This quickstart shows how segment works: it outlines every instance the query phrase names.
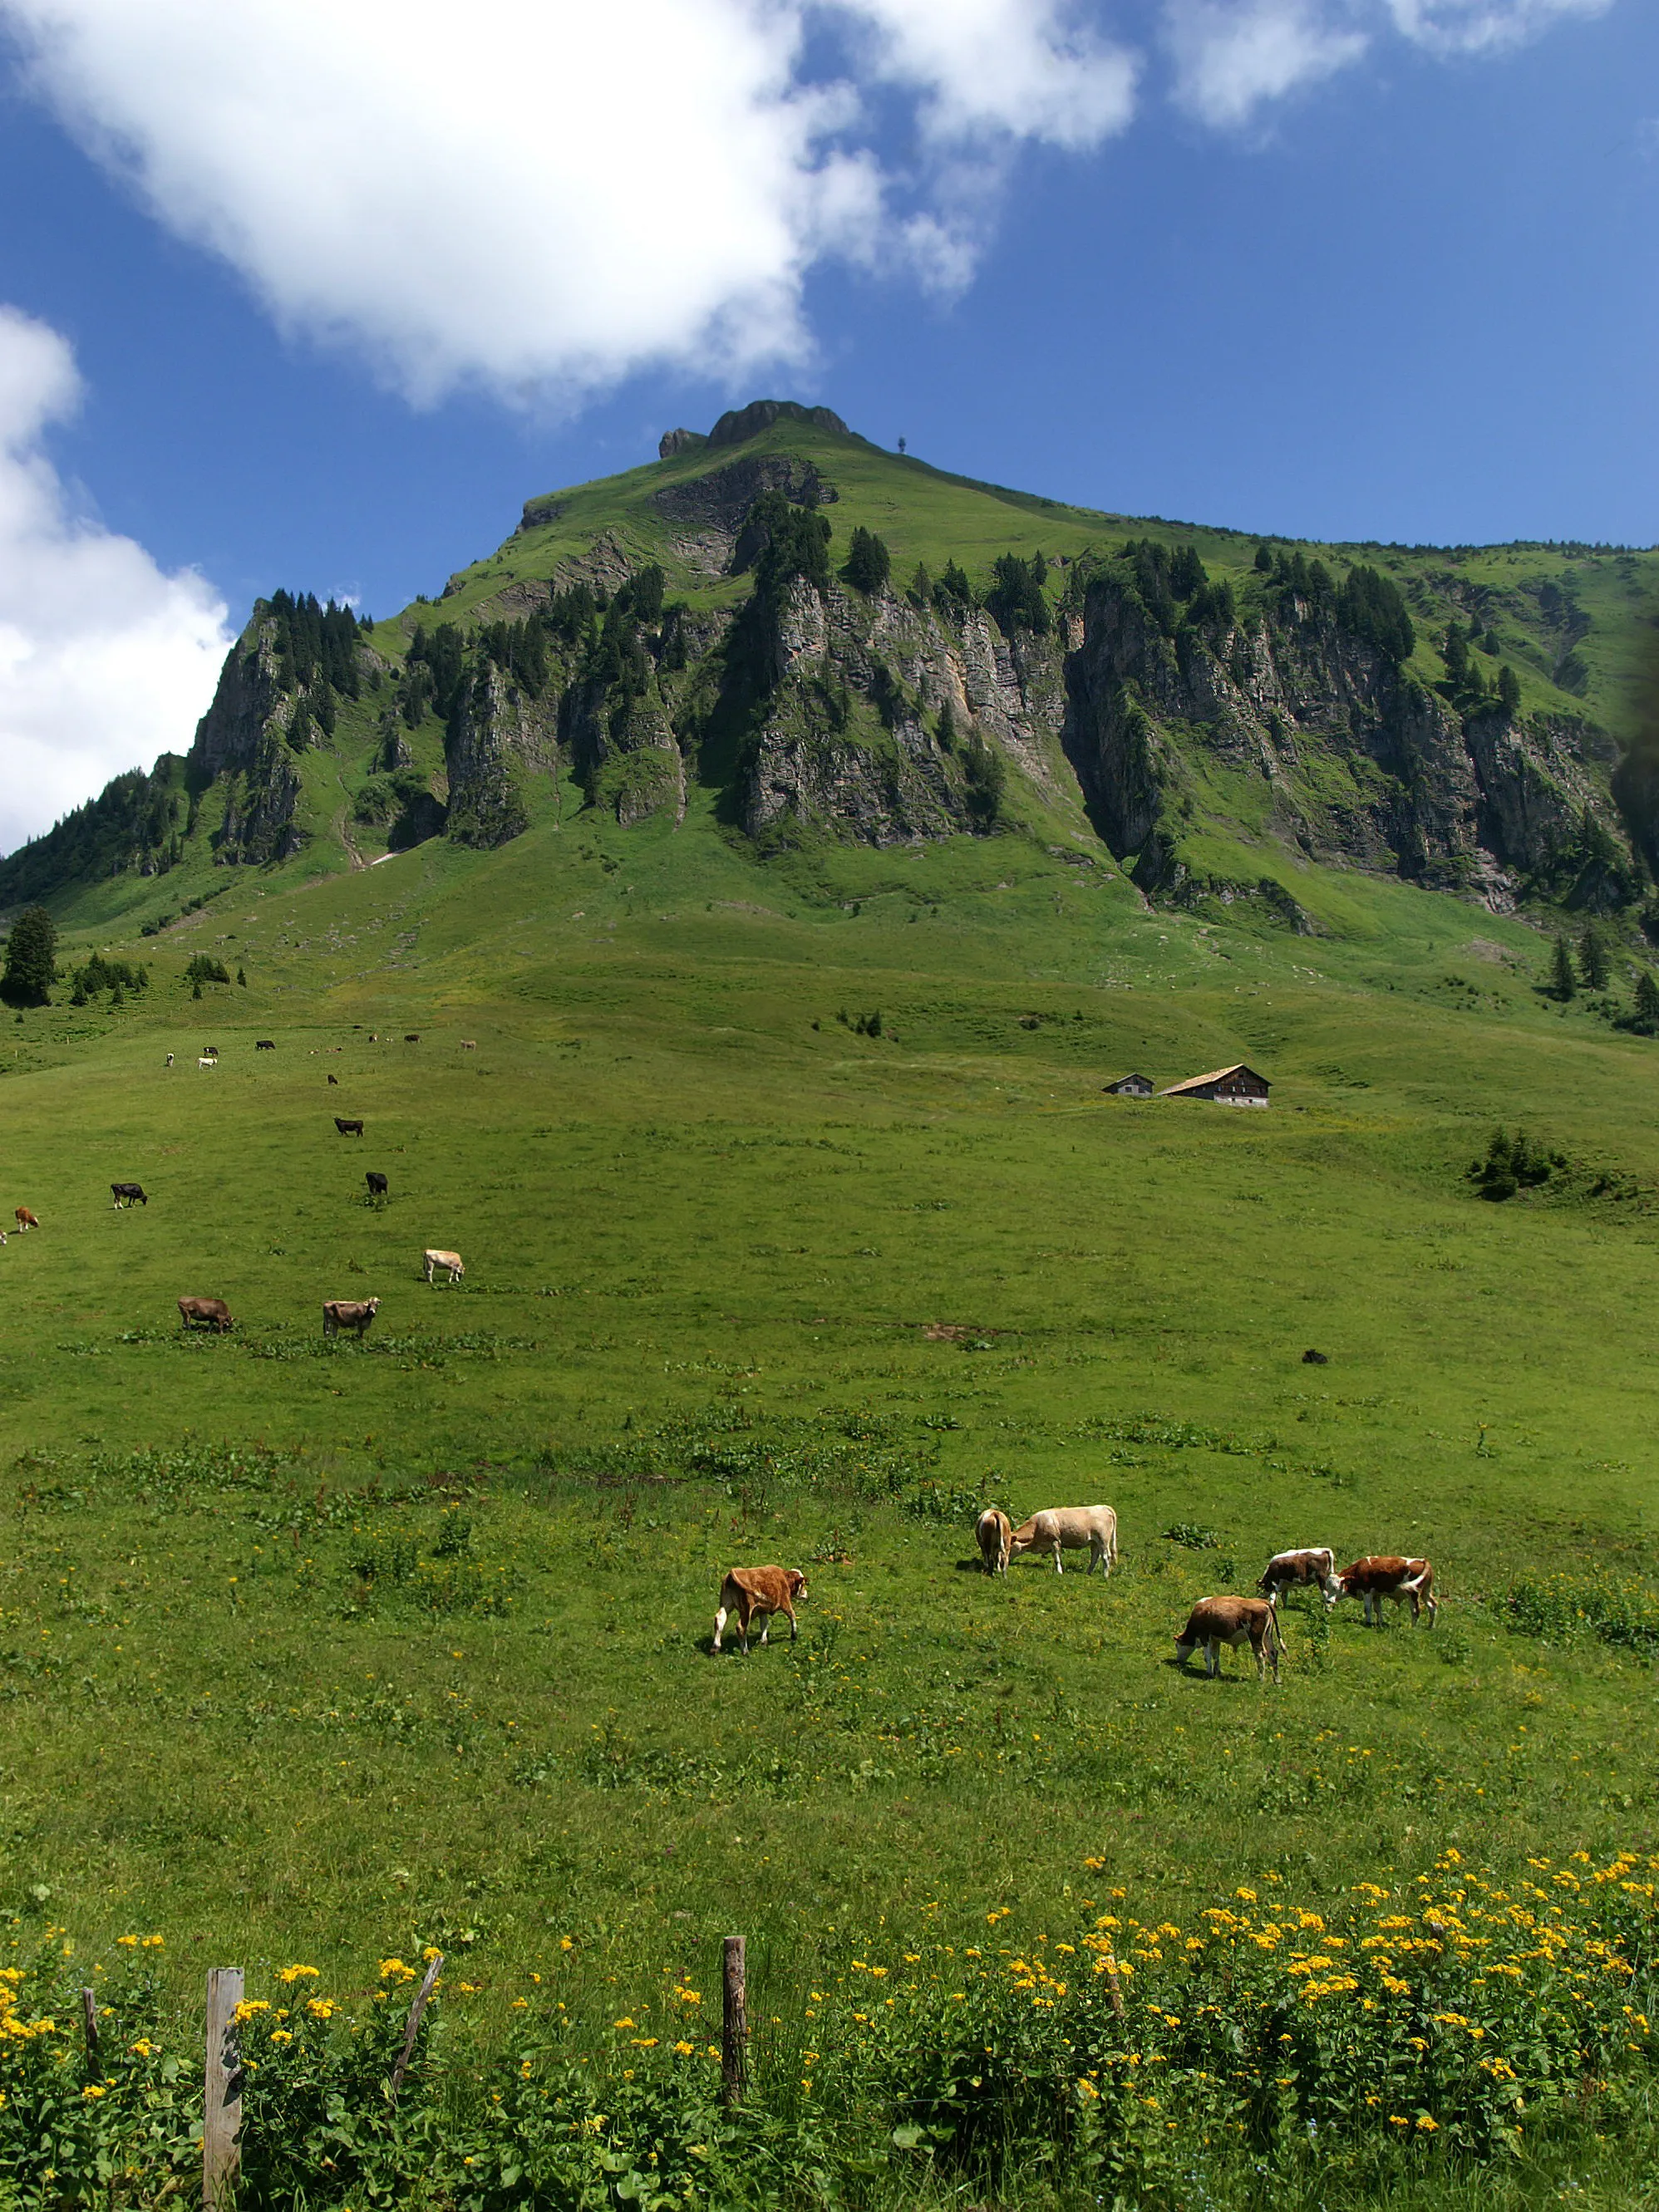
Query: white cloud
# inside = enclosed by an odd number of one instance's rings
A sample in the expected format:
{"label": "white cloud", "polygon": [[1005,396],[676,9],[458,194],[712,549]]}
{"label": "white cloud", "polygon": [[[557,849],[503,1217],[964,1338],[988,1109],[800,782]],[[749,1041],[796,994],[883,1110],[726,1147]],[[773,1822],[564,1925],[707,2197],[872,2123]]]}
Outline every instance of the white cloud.
{"label": "white cloud", "polygon": [[1200,119],[1219,128],[1250,123],[1265,106],[1323,80],[1375,50],[1376,35],[1391,30],[1437,57],[1494,54],[1520,46],[1569,17],[1586,18],[1604,14],[1614,0],[1163,0],[1164,42],[1175,64],[1176,101]]}
{"label": "white cloud", "polygon": [[1177,98],[1182,105],[1212,126],[1236,126],[1249,121],[1261,106],[1317,82],[1360,58],[1369,43],[1364,33],[1335,20],[1323,0],[1166,0],[1167,40],[1176,69]]}
{"label": "white cloud", "polygon": [[229,639],[223,605],[198,576],[165,574],[137,542],[72,515],[61,482],[40,449],[46,427],[73,413],[82,391],[70,350],[58,333],[9,307],[0,307],[0,851],[40,832],[121,770],[150,763],[162,750],[185,750],[210,698]]}
{"label": "white cloud", "polygon": [[1606,12],[1613,0],[1388,0],[1389,11],[1397,28],[1407,37],[1436,52],[1445,54],[1493,52],[1517,46],[1539,35],[1565,18],[1593,16]]}
{"label": "white cloud", "polygon": [[[171,228],[230,261],[286,328],[352,343],[417,402],[474,380],[503,392],[573,397],[654,362],[689,362],[720,375],[806,356],[799,301],[805,273],[823,254],[911,258],[927,274],[959,278],[972,260],[960,191],[928,188],[967,148],[993,165],[1010,137],[1088,147],[1128,119],[1133,72],[1122,55],[1079,30],[1052,0],[471,0],[462,25],[446,0],[0,0],[27,48],[33,80],[68,123]],[[880,89],[906,103],[922,156],[897,180],[883,170],[865,94]],[[858,50],[866,66],[865,84],[807,82],[801,58],[810,22]]]}

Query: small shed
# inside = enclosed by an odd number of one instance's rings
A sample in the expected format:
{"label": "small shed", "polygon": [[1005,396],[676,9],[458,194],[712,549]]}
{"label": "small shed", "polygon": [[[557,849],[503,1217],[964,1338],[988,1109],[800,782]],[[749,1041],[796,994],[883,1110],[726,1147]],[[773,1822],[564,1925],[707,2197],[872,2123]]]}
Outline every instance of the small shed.
{"label": "small shed", "polygon": [[1267,1080],[1246,1065],[1240,1063],[1199,1075],[1171,1086],[1159,1095],[1167,1097],[1191,1097],[1233,1105],[1266,1108],[1269,1103],[1270,1085]]}
{"label": "small shed", "polygon": [[1104,1086],[1105,1094],[1139,1097],[1148,1097],[1153,1095],[1155,1087],[1151,1079],[1138,1073],[1132,1073]]}

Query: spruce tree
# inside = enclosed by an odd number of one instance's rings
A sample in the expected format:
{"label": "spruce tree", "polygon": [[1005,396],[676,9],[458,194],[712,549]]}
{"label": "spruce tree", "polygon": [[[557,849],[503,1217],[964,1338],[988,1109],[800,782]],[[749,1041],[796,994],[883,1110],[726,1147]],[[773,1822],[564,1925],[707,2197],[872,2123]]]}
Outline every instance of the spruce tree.
{"label": "spruce tree", "polygon": [[1649,1035],[1659,1034],[1659,983],[1650,970],[1643,969],[1638,975],[1635,993],[1635,1012],[1638,1022]]}
{"label": "spruce tree", "polygon": [[1565,935],[1558,935],[1554,939],[1551,988],[1554,996],[1564,1004],[1576,997],[1577,984],[1571,952]]}
{"label": "spruce tree", "polygon": [[50,915],[42,907],[27,908],[14,921],[7,944],[4,970],[0,975],[0,998],[16,1007],[45,1006],[50,1003],[50,989],[56,978],[55,963],[56,929]]}
{"label": "spruce tree", "polygon": [[859,525],[852,532],[848,556],[842,571],[846,580],[862,593],[872,594],[885,588],[890,572],[890,556],[888,546],[881,538]]}
{"label": "spruce tree", "polygon": [[245,988],[248,986],[245,970],[239,966],[236,977],[236,981],[239,986]]}
{"label": "spruce tree", "polygon": [[1271,547],[1264,542],[1256,546],[1254,562],[1255,570],[1260,574],[1271,574],[1273,568],[1273,554]]}
{"label": "spruce tree", "polygon": [[1513,667],[1504,662],[1499,672],[1498,685],[1498,696],[1500,705],[1505,713],[1512,716],[1518,711],[1521,696],[1521,690],[1519,679]]}
{"label": "spruce tree", "polygon": [[1583,986],[1589,990],[1601,991],[1607,988],[1609,978],[1609,963],[1606,944],[1600,932],[1592,925],[1585,929],[1580,942],[1579,967]]}
{"label": "spruce tree", "polygon": [[1454,689],[1461,690],[1468,681],[1469,672],[1468,642],[1461,625],[1455,621],[1449,625],[1445,639],[1443,653],[1448,678]]}

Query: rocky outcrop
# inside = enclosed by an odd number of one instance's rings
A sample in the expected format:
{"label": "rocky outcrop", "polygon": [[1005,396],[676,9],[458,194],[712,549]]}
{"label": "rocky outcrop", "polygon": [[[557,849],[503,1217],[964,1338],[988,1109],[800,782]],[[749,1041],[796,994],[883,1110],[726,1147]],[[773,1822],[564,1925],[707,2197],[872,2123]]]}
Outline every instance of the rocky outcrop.
{"label": "rocky outcrop", "polygon": [[300,696],[283,690],[271,621],[257,614],[226,659],[209,712],[199,721],[186,767],[191,787],[198,792],[216,782],[224,785],[224,806],[214,843],[215,863],[263,865],[287,859],[301,849],[306,839],[296,817],[303,787],[285,738]]}
{"label": "rocky outcrop", "polygon": [[1346,629],[1332,601],[1292,599],[1248,618],[1180,624],[1170,635],[1154,618],[1131,582],[1108,569],[1088,589],[1079,644],[1068,660],[1066,745],[1099,832],[1145,890],[1185,894],[1192,883],[1179,858],[1182,805],[1206,759],[1264,780],[1268,827],[1310,857],[1387,869],[1431,888],[1470,891],[1498,907],[1513,904],[1521,882],[1575,834],[1585,811],[1611,814],[1606,796],[1568,746],[1547,729],[1493,709],[1468,721],[1367,639]]}
{"label": "rocky outcrop", "polygon": [[833,410],[823,406],[809,407],[795,402],[767,399],[750,403],[742,409],[726,411],[718,420],[706,440],[711,447],[742,443],[781,420],[799,422],[842,435],[850,435],[847,424]]}
{"label": "rocky outcrop", "polygon": [[652,504],[673,523],[714,530],[731,540],[734,552],[750,510],[764,492],[775,491],[795,505],[810,507],[836,502],[838,494],[812,463],[798,456],[763,454],[746,457],[685,483],[665,486],[652,495]]}
{"label": "rocky outcrop", "polygon": [[453,712],[445,741],[448,778],[447,833],[456,842],[483,848],[497,847],[521,833],[529,824],[528,781],[532,773],[551,771],[558,755],[553,703],[531,699],[497,667],[486,662],[466,685]]}

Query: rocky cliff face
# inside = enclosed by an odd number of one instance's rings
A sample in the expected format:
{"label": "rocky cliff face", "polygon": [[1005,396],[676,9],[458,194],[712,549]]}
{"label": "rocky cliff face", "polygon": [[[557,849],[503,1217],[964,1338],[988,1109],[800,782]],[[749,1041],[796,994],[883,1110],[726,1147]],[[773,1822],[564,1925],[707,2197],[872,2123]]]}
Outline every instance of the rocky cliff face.
{"label": "rocky cliff face", "polygon": [[557,762],[556,708],[545,699],[533,700],[498,666],[486,663],[467,683],[450,717],[446,743],[448,783],[447,833],[459,843],[486,848],[500,846],[527,827],[526,781],[533,772],[550,773]]}
{"label": "rocky cliff face", "polygon": [[215,860],[224,864],[265,863],[291,857],[305,842],[295,818],[302,786],[284,741],[297,699],[283,689],[271,622],[256,616],[226,659],[213,701],[198,726],[186,769],[194,789],[218,781],[225,786],[222,822],[215,841]]}
{"label": "rocky cliff face", "polygon": [[1090,585],[1079,647],[1068,657],[1066,745],[1101,834],[1146,891],[1182,896],[1199,888],[1180,856],[1181,830],[1197,781],[1209,764],[1263,780],[1269,828],[1310,857],[1389,870],[1428,887],[1472,892],[1498,907],[1512,906],[1523,884],[1583,838],[1586,812],[1613,835],[1617,819],[1588,758],[1596,738],[1520,720],[1494,705],[1467,720],[1368,640],[1346,629],[1330,603],[1294,598],[1243,618],[1182,625],[1170,636],[1151,615],[1130,581],[1108,570]]}

